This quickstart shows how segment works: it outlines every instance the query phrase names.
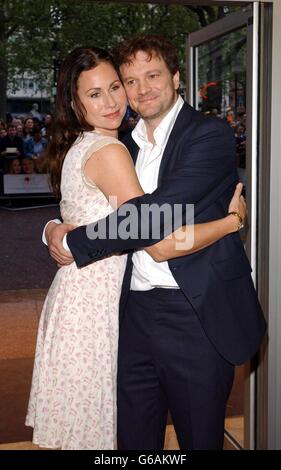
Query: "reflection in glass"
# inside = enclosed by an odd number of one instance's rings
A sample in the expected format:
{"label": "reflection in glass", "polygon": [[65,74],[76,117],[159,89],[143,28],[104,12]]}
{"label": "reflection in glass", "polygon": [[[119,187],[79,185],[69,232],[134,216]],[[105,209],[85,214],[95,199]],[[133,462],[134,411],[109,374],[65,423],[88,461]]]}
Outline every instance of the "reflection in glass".
{"label": "reflection in glass", "polygon": [[[195,101],[197,109],[207,115],[215,115],[227,121],[234,131],[236,140],[236,149],[237,165],[240,179],[246,186],[246,85],[246,60],[247,32],[246,27],[196,47],[196,58],[198,74],[197,78],[197,96]],[[244,446],[244,381],[245,369],[243,365],[236,368],[232,392],[227,404],[225,428],[234,440],[242,447]]]}
{"label": "reflection in glass", "polygon": [[197,109],[201,110],[205,115],[215,115],[224,119],[232,126],[235,133],[237,145],[237,163],[240,180],[246,185],[246,174],[245,170],[246,166],[246,58],[247,32],[245,27],[227,35],[208,42],[208,43],[201,45],[197,48],[198,67],[197,88],[198,95],[196,101],[197,105]]}

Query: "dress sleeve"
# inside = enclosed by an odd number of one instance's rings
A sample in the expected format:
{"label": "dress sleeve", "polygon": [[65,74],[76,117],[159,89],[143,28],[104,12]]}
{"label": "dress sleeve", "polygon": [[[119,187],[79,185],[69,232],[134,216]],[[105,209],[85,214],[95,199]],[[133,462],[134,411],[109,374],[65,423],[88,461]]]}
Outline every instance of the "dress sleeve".
{"label": "dress sleeve", "polygon": [[107,145],[113,144],[117,144],[122,146],[126,148],[124,144],[117,139],[116,139],[112,137],[106,137],[92,143],[88,148],[86,152],[83,156],[81,162],[81,171],[83,180],[86,185],[92,188],[96,188],[97,187],[94,181],[92,180],[86,175],[85,170],[85,166],[90,157],[92,156],[94,152],[96,152],[102,148]]}

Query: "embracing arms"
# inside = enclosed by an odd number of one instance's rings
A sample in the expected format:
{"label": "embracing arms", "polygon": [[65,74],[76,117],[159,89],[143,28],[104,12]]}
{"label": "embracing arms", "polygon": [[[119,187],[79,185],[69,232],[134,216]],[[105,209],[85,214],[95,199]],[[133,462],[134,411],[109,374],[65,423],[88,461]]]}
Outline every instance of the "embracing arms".
{"label": "embracing arms", "polygon": [[243,222],[247,215],[247,208],[244,198],[241,194],[243,187],[243,183],[238,183],[228,209],[228,214],[223,218],[204,223],[191,225],[186,225],[175,231],[171,235],[157,243],[145,249],[152,257],[157,262],[165,261],[179,257],[189,255],[209,246],[223,237],[240,229],[240,223],[239,214]]}
{"label": "embracing arms", "polygon": [[[234,187],[237,177],[234,162],[233,147],[228,129],[216,124],[195,136],[189,145],[186,156],[182,153],[170,175],[164,179],[158,189],[151,194],[146,194],[142,196],[143,192],[138,182],[130,156],[122,146],[118,145],[108,146],[95,153],[88,162],[85,169],[89,178],[93,180],[106,196],[115,195],[117,199],[117,206],[128,200],[137,210],[140,216],[143,203],[150,205],[154,203],[160,205],[164,203],[184,205],[188,202],[195,204],[195,214],[203,210],[211,204],[227,189]],[[228,216],[227,218],[194,226],[194,243],[192,248],[190,242],[192,238],[193,227],[185,226],[188,240],[185,250],[181,242],[181,250],[178,249],[178,241],[174,237],[158,242],[165,235],[163,227],[159,221],[159,238],[155,240],[151,236],[145,240],[140,238],[123,240],[119,237],[113,240],[91,239],[87,236],[90,227],[80,227],[69,233],[66,239],[78,265],[82,266],[113,252],[150,246],[147,251],[158,261],[191,253],[209,245],[225,235],[237,230],[237,221],[235,216]],[[59,252],[54,248],[56,240],[54,242],[56,231],[50,230],[49,237],[49,244],[52,255],[60,264],[67,261],[59,258]],[[106,219],[111,221],[115,218],[118,228],[124,219],[119,210]],[[234,209],[239,210],[239,195],[236,196]],[[59,227],[57,231],[63,232],[63,227]],[[73,259],[69,255],[69,262]],[[96,223],[91,228],[95,229]]]}

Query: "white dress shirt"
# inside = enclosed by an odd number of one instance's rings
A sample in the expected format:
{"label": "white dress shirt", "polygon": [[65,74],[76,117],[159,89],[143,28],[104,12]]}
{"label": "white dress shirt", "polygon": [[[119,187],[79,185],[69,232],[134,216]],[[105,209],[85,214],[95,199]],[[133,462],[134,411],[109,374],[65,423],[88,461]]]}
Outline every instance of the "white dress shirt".
{"label": "white dress shirt", "polygon": [[[138,155],[135,168],[140,183],[145,193],[152,193],[157,187],[159,170],[163,154],[170,134],[175,123],[177,117],[184,103],[183,99],[179,96],[177,101],[173,107],[155,130],[153,135],[155,144],[148,142],[146,128],[143,119],[140,119],[132,133],[132,137],[140,149]],[[139,250],[133,254],[132,260],[133,262],[133,270],[131,282],[131,290],[143,291],[144,290],[150,290],[156,287],[167,288],[178,288],[178,285],[171,273],[167,262],[156,262],[143,250]]]}

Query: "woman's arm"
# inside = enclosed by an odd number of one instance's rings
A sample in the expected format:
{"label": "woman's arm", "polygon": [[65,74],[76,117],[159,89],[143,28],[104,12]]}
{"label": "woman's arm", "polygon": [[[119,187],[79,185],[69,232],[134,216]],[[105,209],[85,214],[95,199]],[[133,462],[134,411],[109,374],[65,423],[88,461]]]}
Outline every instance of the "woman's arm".
{"label": "woman's arm", "polygon": [[131,157],[128,151],[123,145],[112,143],[101,148],[93,153],[86,163],[84,169],[85,174],[89,180],[95,183],[109,201],[114,210],[127,201],[137,196],[142,196],[144,192],[141,187],[135,171],[134,165]]}
{"label": "woman's arm", "polygon": [[[239,215],[231,214],[221,219],[209,222],[181,227],[171,235],[161,241],[150,247],[145,248],[145,251],[150,254],[155,261],[160,262],[179,257],[189,255],[209,246],[223,237],[231,233],[238,231],[240,227]],[[247,215],[247,210],[245,200],[241,194],[243,187],[242,182],[236,185],[236,189],[229,206],[228,211],[238,213],[243,222]]]}

